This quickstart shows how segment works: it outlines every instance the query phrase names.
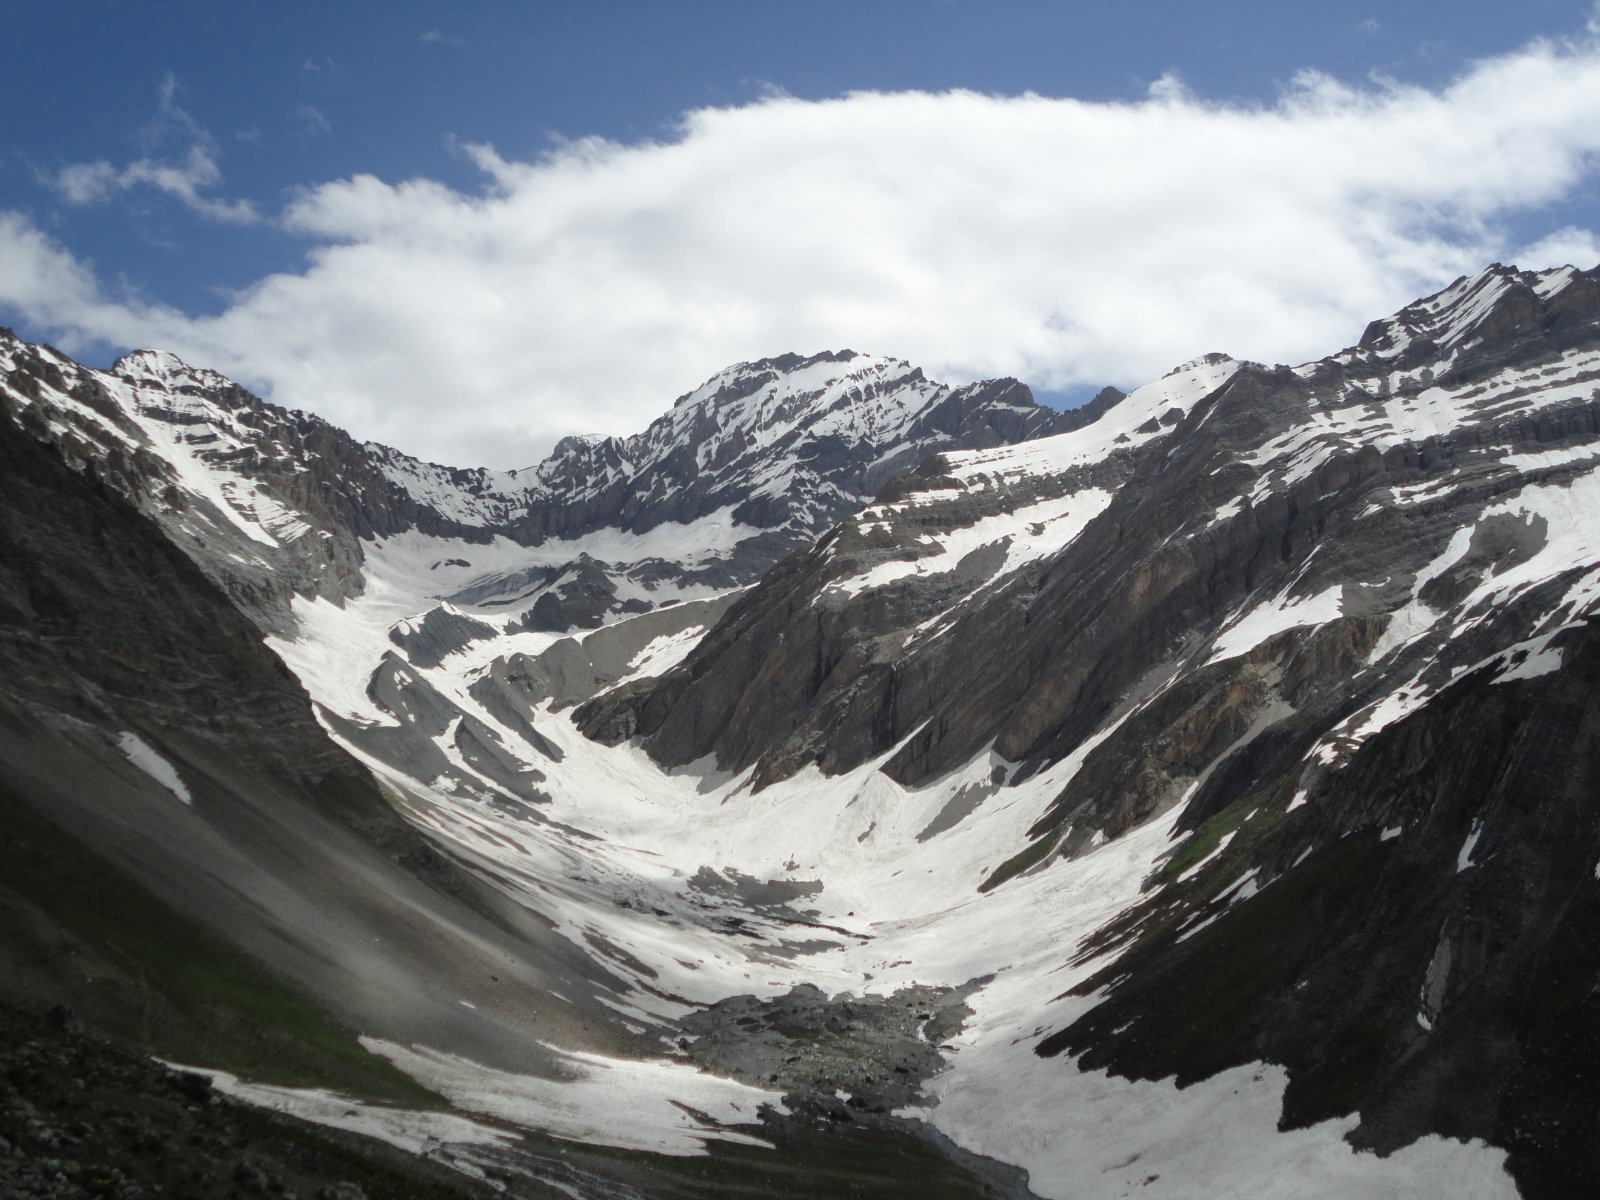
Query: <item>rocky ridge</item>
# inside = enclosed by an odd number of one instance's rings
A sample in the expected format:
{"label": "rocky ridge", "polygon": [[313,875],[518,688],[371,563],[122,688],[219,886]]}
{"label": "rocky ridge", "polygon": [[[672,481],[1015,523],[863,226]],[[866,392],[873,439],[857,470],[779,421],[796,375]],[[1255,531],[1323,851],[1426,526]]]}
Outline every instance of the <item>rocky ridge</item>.
{"label": "rocky ridge", "polygon": [[[292,598],[320,596],[337,604],[365,587],[364,545],[410,532],[472,546],[503,540],[525,547],[551,546],[535,566],[470,576],[460,593],[469,603],[491,601],[536,629],[589,628],[682,591],[742,585],[868,497],[877,486],[936,448],[990,446],[1047,434],[1058,419],[1012,379],[949,389],[902,362],[840,351],[805,358],[789,355],[731,367],[681,399],[645,432],[630,438],[567,438],[539,465],[521,472],[442,467],[374,443],[361,443],[316,416],[266,403],[224,377],[157,350],[126,355],[105,372],[82,367],[48,346],[32,346],[0,330],[0,400],[11,417],[154,516],[229,596],[270,633],[293,634]],[[709,560],[696,565],[683,552],[705,534],[659,539],[667,553],[635,552],[615,562],[588,553],[583,538],[608,531],[637,535],[707,519],[730,528]]]}

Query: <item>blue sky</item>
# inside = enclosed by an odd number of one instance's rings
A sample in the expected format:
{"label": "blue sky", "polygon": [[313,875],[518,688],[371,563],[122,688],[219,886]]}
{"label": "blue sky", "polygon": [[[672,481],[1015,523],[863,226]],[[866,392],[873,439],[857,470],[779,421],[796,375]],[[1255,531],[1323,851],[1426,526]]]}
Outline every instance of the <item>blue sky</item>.
{"label": "blue sky", "polygon": [[943,378],[1015,373],[1054,398],[1130,384],[1211,348],[1275,361],[1336,350],[1375,317],[1493,257],[1591,255],[1596,217],[1596,12],[1591,2],[1354,4],[1196,3],[623,3],[29,4],[0,2],[13,54],[0,80],[7,121],[0,159],[0,319],[93,359],[157,341],[273,396],[430,458],[517,466],[575,428],[628,433],[729,360],[842,344],[912,358]]}

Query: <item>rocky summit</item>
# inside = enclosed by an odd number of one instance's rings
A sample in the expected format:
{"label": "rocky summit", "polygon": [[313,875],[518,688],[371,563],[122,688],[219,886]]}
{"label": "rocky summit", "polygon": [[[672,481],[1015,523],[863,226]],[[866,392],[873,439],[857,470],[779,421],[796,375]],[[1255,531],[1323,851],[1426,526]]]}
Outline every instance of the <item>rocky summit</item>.
{"label": "rocky summit", "polygon": [[440,467],[367,442],[154,350],[98,370],[0,335],[0,797],[10,834],[0,878],[4,1082],[0,1174],[19,1195],[151,1195],[154,1188],[386,1188],[541,1196],[1576,1196],[1600,1187],[1593,1097],[1600,1070],[1600,417],[1600,271],[1492,266],[1368,325],[1347,348],[1296,366],[1203,355],[1140,387],[1057,414],[1014,379],[946,387],[904,361],[845,351],[742,362],[680,397],[636,437],[564,439],[544,462],[514,473]]}

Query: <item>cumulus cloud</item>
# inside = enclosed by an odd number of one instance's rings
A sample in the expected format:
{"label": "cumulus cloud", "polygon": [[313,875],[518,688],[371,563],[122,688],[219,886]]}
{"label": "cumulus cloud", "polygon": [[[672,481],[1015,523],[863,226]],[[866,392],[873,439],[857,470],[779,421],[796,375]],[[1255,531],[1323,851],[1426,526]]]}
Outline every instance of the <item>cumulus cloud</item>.
{"label": "cumulus cloud", "polygon": [[[1462,274],[1521,251],[1525,267],[1596,258],[1593,232],[1567,228],[1530,247],[1513,242],[1508,218],[1564,199],[1592,180],[1600,136],[1600,45],[1543,43],[1474,64],[1438,90],[1303,74],[1271,105],[1213,103],[1168,77],[1130,104],[955,93],[861,93],[819,102],[774,95],[744,106],[688,112],[671,139],[634,145],[582,138],[522,162],[479,144],[463,148],[483,176],[477,189],[359,175],[300,190],[278,220],[310,243],[305,268],[260,279],[215,316],[194,318],[108,299],[78,262],[73,293],[48,304],[61,328],[112,342],[159,342],[354,430],[438,461],[524,466],[569,431],[633,432],[723,364],[769,354],[847,346],[900,355],[951,382],[1010,373],[1044,389],[1143,382],[1210,349],[1277,363],[1311,359],[1355,341],[1365,323]],[[30,293],[0,239],[0,303],[38,312]],[[0,238],[44,236],[14,218]],[[36,254],[70,255],[46,239]]]}
{"label": "cumulus cloud", "polygon": [[120,192],[147,187],[175,199],[202,218],[227,224],[248,225],[261,220],[256,207],[247,200],[224,200],[208,193],[222,181],[217,140],[177,102],[177,80],[170,71],[159,85],[157,114],[141,129],[140,138],[148,153],[119,167],[106,160],[73,163],[53,171],[37,170],[36,178],[72,206],[103,204]]}

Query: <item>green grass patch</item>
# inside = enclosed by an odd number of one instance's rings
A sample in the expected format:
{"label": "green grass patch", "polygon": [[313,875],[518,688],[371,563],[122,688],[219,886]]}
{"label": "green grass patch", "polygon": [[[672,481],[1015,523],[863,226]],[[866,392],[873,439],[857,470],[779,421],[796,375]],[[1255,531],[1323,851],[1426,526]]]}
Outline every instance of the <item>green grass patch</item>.
{"label": "green grass patch", "polygon": [[0,952],[6,967],[0,971],[0,992],[17,1003],[34,1006],[66,1005],[91,1029],[144,1053],[280,1085],[323,1087],[386,1103],[435,1107],[443,1102],[384,1059],[366,1052],[351,1032],[307,994],[157,897],[0,783],[0,909]]}
{"label": "green grass patch", "polygon": [[1043,861],[1048,855],[1057,841],[1055,833],[1051,832],[1029,845],[996,868],[978,887],[979,893],[985,893]]}
{"label": "green grass patch", "polygon": [[1231,833],[1236,835],[1228,848],[1229,855],[1246,852],[1279,823],[1283,813],[1272,801],[1283,787],[1275,785],[1254,791],[1233,801],[1200,825],[1191,836],[1179,845],[1156,873],[1157,886],[1171,885],[1186,871],[1214,852],[1224,837]]}

